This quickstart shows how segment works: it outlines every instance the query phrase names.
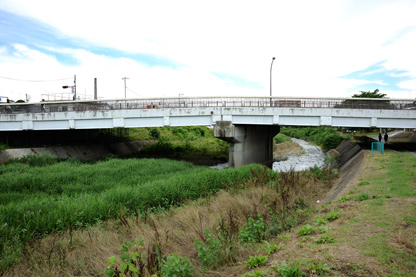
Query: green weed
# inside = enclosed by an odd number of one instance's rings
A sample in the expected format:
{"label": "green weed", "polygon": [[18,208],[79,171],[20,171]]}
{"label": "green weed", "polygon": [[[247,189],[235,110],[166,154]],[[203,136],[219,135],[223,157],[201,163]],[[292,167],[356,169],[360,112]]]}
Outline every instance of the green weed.
{"label": "green weed", "polygon": [[162,263],[161,272],[161,276],[166,277],[176,276],[185,277],[190,277],[195,276],[194,272],[194,268],[189,258],[185,257],[183,257],[177,253],[173,253],[168,256],[166,260]]}
{"label": "green weed", "polygon": [[272,254],[282,249],[283,248],[283,244],[281,243],[278,244],[280,245],[276,245],[274,242],[270,243],[267,241],[262,241],[267,245],[264,247],[259,249],[260,252],[262,250],[268,255]]}
{"label": "green weed", "polygon": [[325,219],[329,221],[333,221],[337,219],[341,216],[342,212],[342,210],[340,209],[336,210],[333,210],[327,213],[324,217]]}
{"label": "green weed", "polygon": [[299,229],[298,234],[301,236],[303,236],[311,234],[313,231],[313,226],[312,226],[308,224],[303,226]]}
{"label": "green weed", "polygon": [[263,265],[267,262],[268,258],[267,256],[258,255],[256,256],[249,256],[249,260],[247,262],[246,260],[246,265],[251,269],[255,268],[261,265]]}
{"label": "green weed", "polygon": [[326,233],[320,236],[316,239],[315,240],[317,243],[322,244],[327,243],[331,243],[335,242],[335,241],[329,233]]}
{"label": "green weed", "polygon": [[322,275],[330,271],[330,267],[322,261],[317,263],[315,262],[309,263],[306,268],[309,273],[313,274]]}
{"label": "green weed", "polygon": [[316,216],[315,219],[314,224],[318,226],[327,224],[328,222],[326,218],[320,215]]}
{"label": "green weed", "polygon": [[360,201],[368,200],[369,198],[369,197],[368,193],[363,193],[361,194],[356,197],[355,196],[355,200]]}
{"label": "green weed", "polygon": [[303,273],[295,261],[289,264],[286,263],[286,261],[283,261],[280,265],[277,263],[272,264],[272,269],[280,274],[279,275],[279,276],[292,277],[296,277],[304,275],[304,271]]}
{"label": "green weed", "polygon": [[250,217],[244,227],[240,229],[239,234],[239,235],[241,242],[256,243],[260,243],[265,237],[265,233],[267,228],[267,224],[262,217],[258,214],[256,219],[252,219],[254,218]]}

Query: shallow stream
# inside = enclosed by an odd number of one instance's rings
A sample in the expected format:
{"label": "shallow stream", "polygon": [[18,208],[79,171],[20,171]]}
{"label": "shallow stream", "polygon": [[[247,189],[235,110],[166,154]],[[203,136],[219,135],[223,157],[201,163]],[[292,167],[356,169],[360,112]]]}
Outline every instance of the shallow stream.
{"label": "shallow stream", "polygon": [[[283,172],[287,172],[292,169],[297,172],[307,170],[311,167],[317,166],[321,168],[324,164],[324,159],[325,161],[326,154],[322,152],[318,146],[309,145],[306,141],[294,138],[290,139],[305,149],[305,154],[298,156],[289,156],[287,160],[284,161],[274,162],[271,168],[275,171]],[[228,167],[228,163],[225,163],[210,167],[217,169],[222,169]]]}
{"label": "shallow stream", "polygon": [[297,172],[307,170],[311,167],[317,166],[321,168],[324,164],[324,159],[325,161],[326,154],[321,151],[320,147],[311,145],[306,142],[306,141],[294,138],[290,139],[304,148],[305,154],[298,156],[289,156],[287,160],[283,161],[275,162],[273,164],[273,170],[281,172],[287,172],[292,169]]}

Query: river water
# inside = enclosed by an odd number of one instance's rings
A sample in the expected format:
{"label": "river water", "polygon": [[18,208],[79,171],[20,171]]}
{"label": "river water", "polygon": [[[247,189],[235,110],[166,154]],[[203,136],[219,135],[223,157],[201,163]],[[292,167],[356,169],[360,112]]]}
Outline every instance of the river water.
{"label": "river water", "polygon": [[272,167],[274,171],[284,172],[288,172],[292,169],[297,172],[307,170],[311,167],[317,166],[321,168],[324,164],[324,161],[327,154],[323,153],[319,147],[308,144],[306,141],[294,138],[290,139],[304,148],[305,154],[298,156],[289,156],[287,160],[284,161],[274,162]]}
{"label": "river water", "polygon": [[[305,149],[305,154],[298,156],[291,156],[285,161],[274,162],[272,167],[274,171],[284,172],[288,172],[292,169],[297,172],[307,170],[311,167],[317,166],[321,168],[324,164],[324,159],[325,161],[326,154],[322,152],[318,146],[309,145],[306,141],[294,138],[290,139]],[[228,163],[225,163],[210,167],[217,169],[222,169],[228,167]]]}

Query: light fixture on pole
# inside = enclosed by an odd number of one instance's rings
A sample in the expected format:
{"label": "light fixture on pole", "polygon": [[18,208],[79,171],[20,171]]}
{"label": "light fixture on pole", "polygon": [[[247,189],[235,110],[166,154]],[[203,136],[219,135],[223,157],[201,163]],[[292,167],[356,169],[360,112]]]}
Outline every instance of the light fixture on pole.
{"label": "light fixture on pole", "polygon": [[73,99],[75,102],[76,98],[76,75],[74,75],[74,85],[72,86],[63,86],[61,87],[65,89],[67,88],[71,88],[71,90],[73,95]]}
{"label": "light fixture on pole", "polygon": [[272,69],[273,63],[275,59],[275,57],[273,57],[272,60],[270,70],[270,96],[272,96]]}

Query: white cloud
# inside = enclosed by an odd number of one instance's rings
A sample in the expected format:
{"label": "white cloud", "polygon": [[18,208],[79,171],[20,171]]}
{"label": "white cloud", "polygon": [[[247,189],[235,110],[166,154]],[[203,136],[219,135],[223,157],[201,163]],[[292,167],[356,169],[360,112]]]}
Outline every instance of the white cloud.
{"label": "white cloud", "polygon": [[[0,56],[12,70],[5,70],[5,64],[0,65],[0,73],[5,76],[46,79],[50,76],[71,76],[76,73],[78,80],[78,91],[92,94],[94,77],[98,78],[99,96],[124,98],[124,84],[121,78],[128,77],[127,86],[133,91],[145,97],[158,96],[175,96],[183,92],[186,96],[209,95],[268,95],[271,57],[276,57],[273,67],[273,95],[292,96],[351,96],[351,89],[366,82],[352,79],[344,80],[339,77],[383,61],[386,68],[407,71],[416,78],[416,58],[412,53],[416,47],[414,38],[416,5],[413,1],[294,1],[290,2],[262,1],[213,1],[205,2],[185,0],[171,1],[121,1],[113,2],[76,0],[68,2],[45,0],[32,1],[24,0],[0,0],[0,8],[41,21],[56,28],[58,37],[78,41],[86,49],[49,48],[50,53],[46,54],[31,48],[13,50],[16,56],[11,58],[6,50],[0,50]],[[134,53],[140,53],[164,57],[178,64],[175,68],[147,65],[128,58],[116,58],[93,53],[92,45]],[[221,80],[209,72],[222,72],[260,83],[263,88],[259,90],[241,87],[227,79]],[[68,66],[60,64],[52,55],[53,51],[70,55],[79,60],[81,64]],[[414,82],[401,82],[401,87],[414,90]],[[51,87],[42,87],[39,83],[39,90],[56,91]],[[7,85],[8,90],[23,91]],[[136,97],[134,93],[128,92],[128,97]]]}

